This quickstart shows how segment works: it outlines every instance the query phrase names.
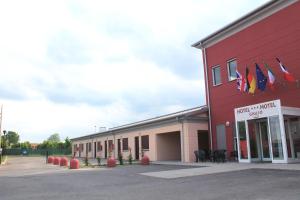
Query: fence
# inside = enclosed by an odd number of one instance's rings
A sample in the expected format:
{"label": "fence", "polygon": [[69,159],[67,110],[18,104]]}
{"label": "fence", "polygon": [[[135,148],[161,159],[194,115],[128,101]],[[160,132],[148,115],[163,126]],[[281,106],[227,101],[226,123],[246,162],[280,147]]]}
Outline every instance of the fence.
{"label": "fence", "polygon": [[47,151],[48,153],[48,155],[71,155],[71,149],[30,149],[13,148],[9,149],[3,149],[3,155],[46,155]]}

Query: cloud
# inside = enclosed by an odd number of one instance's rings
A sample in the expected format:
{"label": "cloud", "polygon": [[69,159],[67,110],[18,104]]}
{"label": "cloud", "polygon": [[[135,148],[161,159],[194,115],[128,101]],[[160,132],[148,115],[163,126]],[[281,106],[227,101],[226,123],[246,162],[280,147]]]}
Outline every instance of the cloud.
{"label": "cloud", "polygon": [[205,0],[197,1],[191,0],[183,1],[159,0],[147,1],[131,0],[127,1],[61,0],[46,1],[32,0],[25,1],[17,0],[0,2],[0,22],[1,26],[0,39],[0,102],[4,104],[4,112],[3,125],[5,129],[19,131],[22,140],[41,141],[56,131],[63,137],[75,137],[94,132],[94,125],[111,127],[204,104],[205,100],[202,62],[200,51],[190,47],[191,44],[251,10],[267,0],[246,1],[222,0],[217,2]]}

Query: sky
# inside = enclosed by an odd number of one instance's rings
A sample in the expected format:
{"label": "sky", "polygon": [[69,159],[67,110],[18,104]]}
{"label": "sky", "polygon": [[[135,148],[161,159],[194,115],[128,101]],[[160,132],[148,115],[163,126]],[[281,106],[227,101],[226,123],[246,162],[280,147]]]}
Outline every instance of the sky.
{"label": "sky", "polygon": [[190,108],[205,105],[205,91],[201,50],[190,47],[196,42],[268,1],[266,0],[187,0],[183,1],[169,0],[153,0],[149,1],[137,0],[118,1],[96,0],[43,0],[0,0],[0,102],[3,106],[3,117],[2,130],[18,131],[21,141],[41,142],[54,133],[59,133],[62,139],[67,137],[72,138],[93,133],[101,127],[111,128],[120,125]]}

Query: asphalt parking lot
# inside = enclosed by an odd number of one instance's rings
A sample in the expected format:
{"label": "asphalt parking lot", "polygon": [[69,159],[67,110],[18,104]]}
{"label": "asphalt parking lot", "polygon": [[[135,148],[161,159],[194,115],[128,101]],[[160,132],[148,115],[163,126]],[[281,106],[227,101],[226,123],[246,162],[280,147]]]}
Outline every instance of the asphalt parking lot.
{"label": "asphalt parking lot", "polygon": [[[286,170],[258,169],[250,169],[231,172],[172,179],[166,179],[140,175],[140,173],[188,168],[184,166],[156,165],[144,166],[137,165],[129,166],[122,166],[111,169],[98,169],[73,171],[64,169],[57,171],[56,166],[46,167],[44,163],[40,163],[40,168],[36,167],[36,174],[32,173],[23,175],[19,172],[18,176],[10,176],[11,173],[6,174],[0,169],[0,200],[22,200],[27,199],[36,200],[47,199],[52,200],[68,199],[97,200],[101,199],[108,200],[116,199],[129,200],[172,199],[176,200],[193,199],[220,199],[224,200],[245,199],[255,199],[259,200],[266,199],[291,199],[300,200],[300,171]],[[43,166],[47,169],[45,173],[39,173],[43,170]],[[30,162],[26,164],[30,167]],[[48,168],[54,168],[50,171]]]}

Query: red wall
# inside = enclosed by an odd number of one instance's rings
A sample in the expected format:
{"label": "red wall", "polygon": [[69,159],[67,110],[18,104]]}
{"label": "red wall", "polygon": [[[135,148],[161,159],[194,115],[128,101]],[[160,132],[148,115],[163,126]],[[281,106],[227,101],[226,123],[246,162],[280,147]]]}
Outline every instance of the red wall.
{"label": "red wall", "polygon": [[[226,128],[228,152],[232,151],[233,145],[233,131],[232,126],[234,126],[234,108],[277,99],[281,99],[282,104],[285,106],[300,107],[300,87],[295,83],[289,83],[284,80],[278,64],[274,57],[279,57],[290,73],[294,75],[297,80],[300,80],[300,1],[294,4],[231,36],[206,49],[208,72],[208,84],[210,95],[211,114],[213,141],[214,148],[216,148],[216,125],[221,124],[225,124],[226,120],[230,122],[230,126]],[[247,65],[251,72],[256,78],[254,62],[258,62],[266,77],[267,74],[262,61],[267,62],[275,74],[276,78],[276,88],[274,92],[268,88],[263,92],[256,90],[254,95],[239,92],[236,88],[236,81],[228,82],[227,65],[227,61],[236,57],[239,72],[245,75],[245,66]],[[216,86],[212,86],[212,72],[211,68],[217,65],[221,65],[221,71],[222,85]]]}

